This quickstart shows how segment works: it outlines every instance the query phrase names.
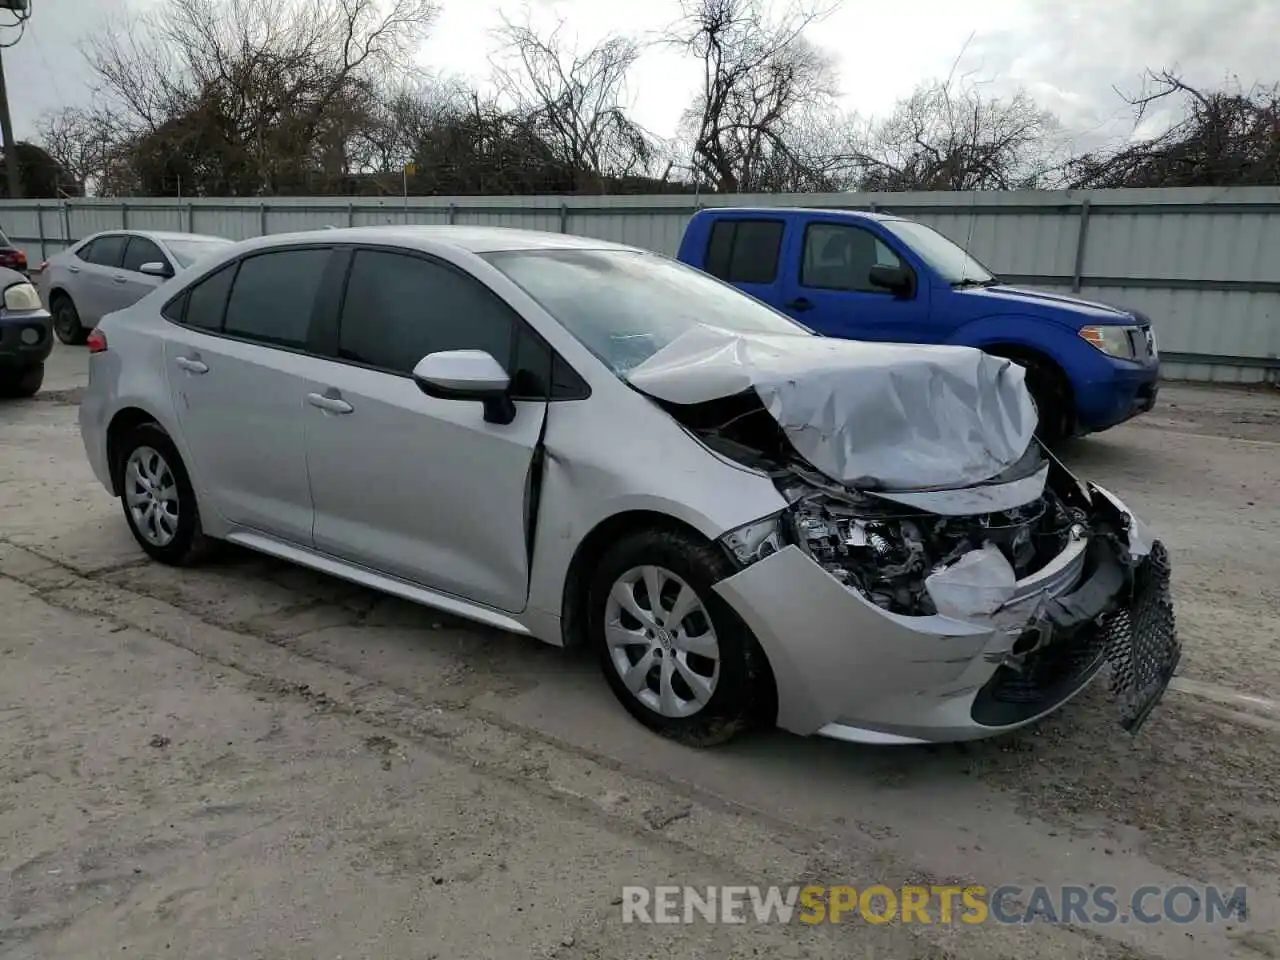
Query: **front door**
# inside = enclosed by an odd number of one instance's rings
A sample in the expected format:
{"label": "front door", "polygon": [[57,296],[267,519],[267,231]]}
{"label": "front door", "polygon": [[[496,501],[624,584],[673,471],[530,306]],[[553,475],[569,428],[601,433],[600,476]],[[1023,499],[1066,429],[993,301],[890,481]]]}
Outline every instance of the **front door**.
{"label": "front door", "polygon": [[313,519],[305,446],[305,397],[317,387],[307,376],[325,363],[307,353],[311,314],[332,251],[327,248],[306,248],[260,253],[228,266],[190,288],[166,340],[165,371],[184,436],[208,500],[226,520],[309,548]]}
{"label": "front door", "polygon": [[865,340],[907,342],[932,342],[933,334],[928,324],[929,288],[918,281],[909,296],[900,296],[871,284],[869,277],[873,265],[912,268],[885,240],[866,228],[844,222],[818,220],[808,223],[799,244],[789,245],[789,255],[799,259],[793,270],[784,271],[790,285],[784,300],[784,308],[792,317],[823,335]]}
{"label": "front door", "polygon": [[528,590],[527,514],[532,461],[546,411],[545,401],[517,401],[515,420],[506,425],[485,422],[481,402],[437,399],[423,395],[409,374],[425,354],[446,350],[481,348],[511,370],[512,337],[520,318],[481,282],[452,265],[404,252],[364,248],[354,254],[339,322],[337,359],[327,364],[320,387],[307,406],[306,444],[315,512],[315,548],[390,575],[504,611],[517,613],[525,607]]}

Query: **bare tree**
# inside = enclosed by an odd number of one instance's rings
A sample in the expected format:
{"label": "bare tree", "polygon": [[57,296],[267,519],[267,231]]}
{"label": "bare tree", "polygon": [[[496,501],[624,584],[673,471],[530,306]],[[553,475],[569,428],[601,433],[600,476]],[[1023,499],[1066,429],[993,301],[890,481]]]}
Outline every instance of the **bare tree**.
{"label": "bare tree", "polygon": [[244,194],[315,190],[352,173],[348,148],[373,111],[382,77],[412,70],[410,54],[436,14],[435,0],[290,0],[173,0],[92,40],[85,53],[100,82],[100,95],[132,137],[131,151],[139,160],[134,178],[156,190],[167,177],[182,177],[198,191]]}
{"label": "bare tree", "polygon": [[776,14],[769,9],[766,0],[682,0],[682,17],[669,32],[667,40],[697,57],[702,68],[700,88],[682,123],[697,173],[723,193],[769,188],[780,171],[794,171],[804,163],[794,141],[795,124],[802,112],[831,105],[835,95],[834,71],[828,59],[803,38],[803,30],[827,11],[796,0]]}
{"label": "bare tree", "polygon": [[120,134],[119,126],[109,112],[70,107],[59,111],[45,114],[38,123],[39,140],[47,151],[81,190],[102,178]]}
{"label": "bare tree", "polygon": [[537,32],[528,18],[522,24],[505,19],[499,33],[506,57],[494,60],[494,81],[500,95],[509,101],[517,114],[527,119],[566,167],[583,174],[587,181],[580,186],[601,189],[608,178],[644,173],[654,156],[654,145],[645,131],[627,116],[623,106],[627,75],[640,56],[640,46],[630,38],[610,35],[584,52],[571,51],[565,41],[563,20],[545,34]]}
{"label": "bare tree", "polygon": [[1040,108],[1023,90],[1005,98],[985,93],[980,85],[954,75],[946,80],[925,83],[898,104],[890,116],[870,126],[864,135],[862,187],[867,190],[895,191],[910,190],[997,190],[1038,186],[1052,166],[1056,120]]}
{"label": "bare tree", "polygon": [[1069,185],[1079,187],[1116,187],[1269,185],[1280,183],[1280,85],[1256,86],[1246,91],[1237,85],[1206,92],[1187,83],[1175,70],[1147,71],[1140,94],[1124,97],[1134,108],[1136,123],[1141,123],[1158,106],[1174,103],[1180,114],[1158,135],[1114,149],[1080,156],[1066,163],[1065,178]]}

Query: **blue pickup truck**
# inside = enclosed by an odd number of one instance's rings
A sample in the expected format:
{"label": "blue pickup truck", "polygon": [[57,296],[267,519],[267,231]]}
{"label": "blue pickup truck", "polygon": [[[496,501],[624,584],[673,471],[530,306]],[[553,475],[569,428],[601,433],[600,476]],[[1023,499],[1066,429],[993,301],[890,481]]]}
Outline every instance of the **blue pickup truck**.
{"label": "blue pickup truck", "polygon": [[1063,295],[1007,285],[956,244],[926,225],[893,215],[835,210],[775,208],[718,208],[699,211],[686,227],[678,256],[681,261],[716,276],[780,310],[819,334],[852,339],[972,346],[1023,364],[1039,416],[1041,437],[1047,441],[1104,430],[1154,407],[1158,390],[1159,359],[1149,320],[1139,313]]}

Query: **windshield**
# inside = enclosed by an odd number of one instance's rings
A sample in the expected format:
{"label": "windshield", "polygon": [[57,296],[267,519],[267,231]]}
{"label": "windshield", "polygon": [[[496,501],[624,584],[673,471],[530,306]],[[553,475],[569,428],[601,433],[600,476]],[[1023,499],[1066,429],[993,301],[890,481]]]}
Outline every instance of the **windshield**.
{"label": "windshield", "polygon": [[560,249],[492,253],[484,257],[526,292],[615,373],[621,376],[695,326],[704,325],[740,332],[810,335],[810,331],[751,297],[696,270],[658,256],[636,251]]}
{"label": "windshield", "polygon": [[215,239],[203,240],[183,239],[179,240],[166,240],[164,243],[182,268],[189,267],[198,260],[215,252],[231,243],[229,240],[219,240]]}
{"label": "windshield", "polygon": [[954,285],[964,282],[975,284],[988,283],[995,279],[994,275],[978,261],[942,234],[922,224],[906,220],[883,220],[882,225],[912,249],[947,282]]}

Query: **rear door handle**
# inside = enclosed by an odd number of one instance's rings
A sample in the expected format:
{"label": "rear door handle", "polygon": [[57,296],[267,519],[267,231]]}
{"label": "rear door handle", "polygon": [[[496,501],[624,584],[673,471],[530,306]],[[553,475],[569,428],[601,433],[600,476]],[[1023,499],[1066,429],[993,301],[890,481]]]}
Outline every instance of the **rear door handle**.
{"label": "rear door handle", "polygon": [[326,412],[336,414],[348,414],[353,412],[353,406],[339,397],[325,395],[318,393],[308,393],[307,398],[308,403]]}
{"label": "rear door handle", "polygon": [[127,282],[127,277],[121,274],[117,274],[112,277],[114,283],[121,284]]}
{"label": "rear door handle", "polygon": [[192,374],[203,374],[208,372],[208,366],[201,360],[179,356],[175,358],[175,362],[179,367]]}
{"label": "rear door handle", "polygon": [[799,297],[785,304],[787,308],[802,312],[813,308],[813,303],[805,297]]}

